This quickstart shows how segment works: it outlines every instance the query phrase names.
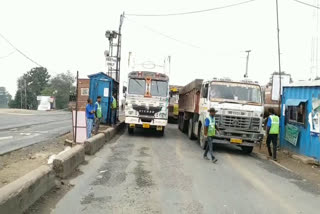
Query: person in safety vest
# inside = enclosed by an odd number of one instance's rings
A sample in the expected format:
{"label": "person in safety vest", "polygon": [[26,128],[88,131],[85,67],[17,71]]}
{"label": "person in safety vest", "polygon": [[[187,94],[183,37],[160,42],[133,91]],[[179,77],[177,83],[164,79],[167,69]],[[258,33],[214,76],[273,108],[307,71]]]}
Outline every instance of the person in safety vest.
{"label": "person in safety vest", "polygon": [[[277,142],[280,128],[279,127],[279,122],[280,122],[279,118],[275,113],[274,109],[270,108],[269,111],[270,116],[268,117],[267,128],[267,145],[268,149],[269,157],[272,157],[274,161],[277,161],[277,153],[276,155],[277,149]],[[271,141],[273,145],[273,153],[271,150]]]}
{"label": "person in safety vest", "polygon": [[215,119],[215,115],[217,111],[214,108],[210,108],[209,112],[209,116],[205,119],[204,132],[205,137],[207,137],[207,144],[204,155],[204,159],[210,160],[209,159],[207,156],[207,154],[209,151],[212,159],[213,164],[214,163],[218,162],[217,161],[213,154],[213,144],[214,136],[216,135],[216,131],[220,131],[216,124]]}
{"label": "person in safety vest", "polygon": [[115,125],[116,123],[117,106],[116,94],[117,93],[114,93],[111,99],[111,125]]}
{"label": "person in safety vest", "polygon": [[97,102],[95,104],[95,132],[93,133],[97,134],[99,129],[100,123],[103,116],[102,112],[101,103],[101,96],[98,96],[97,98]]}

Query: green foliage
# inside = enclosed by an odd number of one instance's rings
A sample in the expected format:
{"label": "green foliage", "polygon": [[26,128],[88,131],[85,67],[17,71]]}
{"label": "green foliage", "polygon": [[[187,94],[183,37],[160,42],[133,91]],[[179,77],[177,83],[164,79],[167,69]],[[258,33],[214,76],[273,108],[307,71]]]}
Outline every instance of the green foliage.
{"label": "green foliage", "polygon": [[32,109],[37,109],[37,98],[41,93],[41,91],[45,89],[48,85],[48,83],[50,76],[46,68],[40,67],[35,67],[37,68],[32,68],[31,70],[24,74],[18,79],[17,83],[18,89],[16,93],[14,101],[10,102],[9,106],[12,108],[20,108],[21,106],[21,99],[22,101],[22,106],[23,108]]}
{"label": "green foliage", "polygon": [[63,109],[68,107],[70,93],[71,94],[75,93],[75,86],[73,85],[75,82],[75,76],[69,71],[65,72],[67,73],[60,73],[50,80],[48,87],[45,88],[41,93],[41,95],[48,96],[54,96],[56,100],[56,108],[59,109]]}
{"label": "green foliage", "polygon": [[11,95],[7,92],[5,87],[0,87],[0,108],[8,108],[8,105],[11,100]]}

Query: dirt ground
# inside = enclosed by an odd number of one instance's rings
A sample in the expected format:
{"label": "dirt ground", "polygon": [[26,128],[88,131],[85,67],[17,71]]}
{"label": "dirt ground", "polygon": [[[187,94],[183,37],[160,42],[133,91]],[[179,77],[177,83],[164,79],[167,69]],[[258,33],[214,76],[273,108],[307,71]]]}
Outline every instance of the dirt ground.
{"label": "dirt ground", "polygon": [[[294,173],[320,186],[320,166],[314,165],[307,165],[299,161],[292,158],[291,159],[292,154],[286,150],[278,149],[277,156],[278,163],[286,168],[290,170]],[[268,158],[268,155],[267,147],[264,141],[262,145],[261,146],[261,150],[259,147],[255,147],[254,152],[263,154],[264,156],[265,154]]]}
{"label": "dirt ground", "polygon": [[57,138],[54,138],[49,141],[44,142],[32,145],[10,153],[0,156],[0,188],[13,181],[26,174],[32,170],[44,164],[47,164],[48,159],[52,154],[57,154],[65,149],[64,143],[65,139],[72,139],[72,135],[70,132],[69,134],[61,136]]}

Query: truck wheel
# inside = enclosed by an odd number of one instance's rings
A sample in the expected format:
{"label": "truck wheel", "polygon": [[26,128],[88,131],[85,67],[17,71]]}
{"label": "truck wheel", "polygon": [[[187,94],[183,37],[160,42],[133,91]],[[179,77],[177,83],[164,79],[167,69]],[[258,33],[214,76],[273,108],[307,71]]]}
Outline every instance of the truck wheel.
{"label": "truck wheel", "polygon": [[244,153],[249,154],[253,151],[253,147],[246,146],[242,146],[241,148]]}
{"label": "truck wheel", "polygon": [[128,125],[128,131],[129,135],[133,135],[134,133],[134,128],[130,128]]}
{"label": "truck wheel", "polygon": [[189,120],[188,131],[188,135],[189,139],[193,140],[194,139],[193,128],[193,120],[191,117]]}
{"label": "truck wheel", "polygon": [[183,129],[183,124],[182,123],[183,119],[181,115],[179,115],[178,120],[178,127],[181,132]]}
{"label": "truck wheel", "polygon": [[202,126],[200,126],[198,135],[198,141],[200,145],[201,148],[204,149],[205,149],[206,145],[206,142],[204,134],[204,127]]}
{"label": "truck wheel", "polygon": [[162,136],[160,137],[164,136],[164,129],[166,128],[162,127],[164,128],[160,131],[158,131],[159,136]]}

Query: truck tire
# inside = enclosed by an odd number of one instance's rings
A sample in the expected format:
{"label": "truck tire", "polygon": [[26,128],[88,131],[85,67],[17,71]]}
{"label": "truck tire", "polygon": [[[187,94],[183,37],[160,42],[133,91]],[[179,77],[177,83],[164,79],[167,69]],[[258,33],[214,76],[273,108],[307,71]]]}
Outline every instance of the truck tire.
{"label": "truck tire", "polygon": [[133,135],[134,133],[134,128],[130,128],[128,125],[128,131],[129,135]]}
{"label": "truck tire", "polygon": [[241,147],[242,151],[246,154],[250,154],[253,150],[253,147],[247,146],[243,146]]}
{"label": "truck tire", "polygon": [[191,118],[189,119],[188,130],[188,135],[189,139],[193,140],[194,139],[193,128],[193,119]]}
{"label": "truck tire", "polygon": [[183,122],[183,116],[181,115],[179,115],[178,120],[178,127],[181,132],[183,129],[183,125],[182,120]]}
{"label": "truck tire", "polygon": [[204,135],[204,128],[201,124],[198,130],[198,141],[201,148],[204,149],[206,148],[206,141]]}
{"label": "truck tire", "polygon": [[165,128],[163,127],[164,128],[160,131],[158,131],[159,136],[163,137],[164,136],[164,132]]}

